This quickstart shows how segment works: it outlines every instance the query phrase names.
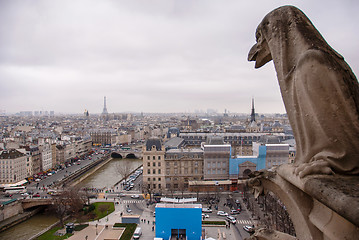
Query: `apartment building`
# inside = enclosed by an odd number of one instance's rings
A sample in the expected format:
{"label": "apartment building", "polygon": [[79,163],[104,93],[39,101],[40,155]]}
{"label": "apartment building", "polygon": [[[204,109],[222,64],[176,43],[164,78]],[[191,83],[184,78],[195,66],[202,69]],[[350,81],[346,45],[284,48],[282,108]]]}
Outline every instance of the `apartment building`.
{"label": "apartment building", "polygon": [[46,171],[52,168],[52,148],[50,144],[44,144],[44,145],[39,147],[39,148],[41,152],[41,159],[42,171]]}
{"label": "apartment building", "polygon": [[165,155],[165,148],[162,144],[160,138],[149,138],[146,142],[145,146],[143,148],[143,192],[160,192],[165,186],[165,161],[164,163]]}
{"label": "apartment building", "polygon": [[106,128],[102,129],[94,129],[90,130],[90,137],[91,135],[93,145],[98,146],[104,146],[108,145],[111,146],[116,144],[118,135],[116,131],[117,130]]}
{"label": "apartment building", "polygon": [[27,159],[26,155],[15,149],[10,149],[12,150],[6,150],[0,151],[0,183],[16,183],[20,181],[25,179],[27,177],[26,160]]}

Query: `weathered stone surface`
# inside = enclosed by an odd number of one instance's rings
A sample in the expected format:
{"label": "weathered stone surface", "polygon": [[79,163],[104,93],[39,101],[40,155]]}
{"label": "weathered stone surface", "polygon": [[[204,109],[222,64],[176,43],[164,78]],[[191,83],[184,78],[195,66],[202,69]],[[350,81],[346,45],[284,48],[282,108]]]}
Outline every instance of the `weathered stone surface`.
{"label": "weathered stone surface", "polygon": [[[254,189],[257,195],[269,191],[273,192],[282,202],[286,207],[295,228],[297,238],[305,240],[310,239],[317,240],[358,239],[359,233],[359,180],[357,176],[325,175],[311,175],[301,178],[293,173],[295,169],[294,165],[286,164],[271,171],[264,170],[252,174],[252,178],[248,180],[248,185]],[[262,239],[273,239],[267,233],[259,235]]]}
{"label": "weathered stone surface", "polygon": [[264,17],[256,32],[257,43],[253,46],[249,53],[248,60],[256,62],[255,67],[259,68],[271,60],[273,60],[282,96],[293,131],[295,137],[297,149],[295,161],[296,168],[295,173],[301,177],[314,174],[332,174],[333,172],[348,175],[359,175],[359,115],[359,87],[356,77],[342,57],[333,49],[327,43],[303,12],[292,6],[285,6],[274,10]]}
{"label": "weathered stone surface", "polygon": [[272,230],[262,228],[257,230],[256,231],[250,238],[246,238],[245,240],[265,240],[269,239],[274,240],[297,240],[297,238],[287,234],[280,232]]}

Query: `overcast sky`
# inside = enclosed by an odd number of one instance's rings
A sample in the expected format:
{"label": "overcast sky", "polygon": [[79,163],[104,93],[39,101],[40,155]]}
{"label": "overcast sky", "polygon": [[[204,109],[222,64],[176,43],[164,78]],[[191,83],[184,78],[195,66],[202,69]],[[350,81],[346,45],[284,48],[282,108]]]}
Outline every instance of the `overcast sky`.
{"label": "overcast sky", "polygon": [[254,62],[247,62],[247,55],[250,48],[255,42],[255,31],[257,26],[268,12],[282,5],[293,5],[298,7],[308,16],[330,45],[342,55],[355,73],[359,73],[359,4],[357,0],[327,1],[314,1],[310,0],[290,1],[259,0],[253,1],[225,0],[107,0],[86,1],[76,0],[55,0],[51,1],[25,0],[0,0],[0,109],[10,113],[22,111],[53,110],[57,113],[83,113],[86,108],[90,113],[101,113],[103,108],[103,96],[107,97],[107,112],[192,112],[199,110],[215,109],[222,113],[226,109],[231,112],[250,113],[251,98],[255,97],[256,113],[285,113],[272,61],[260,69],[254,69]]}

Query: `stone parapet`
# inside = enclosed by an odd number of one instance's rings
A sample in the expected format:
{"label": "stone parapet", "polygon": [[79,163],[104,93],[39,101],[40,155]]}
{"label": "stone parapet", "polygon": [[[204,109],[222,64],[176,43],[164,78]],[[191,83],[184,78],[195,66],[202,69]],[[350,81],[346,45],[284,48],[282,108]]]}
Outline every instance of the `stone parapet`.
{"label": "stone parapet", "polygon": [[[267,191],[273,192],[284,204],[294,225],[298,239],[308,240],[309,239],[317,240],[342,239],[356,239],[359,234],[359,226],[358,222],[359,216],[359,188],[359,178],[355,176],[323,175],[312,175],[301,178],[294,174],[294,167],[291,165],[283,165],[272,171],[266,171],[256,172],[254,177],[249,180],[249,185],[254,189],[255,197]],[[257,230],[252,239],[272,239],[269,235],[268,231]]]}

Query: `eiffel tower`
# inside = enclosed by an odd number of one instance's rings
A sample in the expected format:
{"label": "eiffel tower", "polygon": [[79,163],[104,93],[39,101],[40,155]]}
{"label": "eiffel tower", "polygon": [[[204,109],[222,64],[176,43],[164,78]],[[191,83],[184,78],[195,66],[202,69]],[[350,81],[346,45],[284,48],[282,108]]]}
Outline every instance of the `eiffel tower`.
{"label": "eiffel tower", "polygon": [[104,120],[108,120],[108,113],[106,105],[106,95],[104,98],[104,107],[102,113],[102,117]]}

